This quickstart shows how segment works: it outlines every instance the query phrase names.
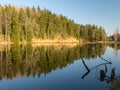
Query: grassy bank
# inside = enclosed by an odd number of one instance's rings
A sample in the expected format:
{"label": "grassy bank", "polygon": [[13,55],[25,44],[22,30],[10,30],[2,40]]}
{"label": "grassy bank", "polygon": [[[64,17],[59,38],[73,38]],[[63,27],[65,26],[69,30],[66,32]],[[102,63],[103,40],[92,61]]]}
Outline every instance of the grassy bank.
{"label": "grassy bank", "polygon": [[[44,43],[48,44],[52,44],[50,43],[54,44],[55,43],[56,44],[57,43],[61,44],[59,43],[64,43],[62,44],[67,43],[72,44],[73,43],[86,44],[106,44],[104,43],[109,44],[120,44],[120,42],[108,41],[92,41],[94,42],[86,41],[81,40],[83,39],[79,40],[75,38],[71,37],[67,39],[32,39],[32,42],[30,43],[35,44],[46,44]],[[14,42],[10,41],[0,41],[0,44],[16,44]],[[27,44],[28,42],[24,40],[25,41],[20,42],[20,44]]]}

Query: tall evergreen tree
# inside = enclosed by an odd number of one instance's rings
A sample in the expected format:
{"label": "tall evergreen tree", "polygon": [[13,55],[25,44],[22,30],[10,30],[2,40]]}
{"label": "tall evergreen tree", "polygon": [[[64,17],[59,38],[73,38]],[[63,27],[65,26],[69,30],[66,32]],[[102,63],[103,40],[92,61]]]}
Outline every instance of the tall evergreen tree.
{"label": "tall evergreen tree", "polygon": [[11,37],[12,41],[16,43],[20,42],[20,27],[18,21],[18,15],[17,10],[14,9],[12,14],[11,27]]}
{"label": "tall evergreen tree", "polygon": [[13,42],[18,42],[23,41],[32,42],[32,40],[33,38],[38,39],[57,39],[59,40],[64,39],[68,39],[71,37],[79,40],[81,39],[85,41],[92,41],[90,42],[97,41],[105,41],[106,39],[106,33],[104,29],[95,25],[89,25],[91,24],[84,25],[78,24],[76,23],[72,20],[64,16],[55,14],[50,11],[45,9],[43,10],[41,10],[39,6],[36,9],[35,7],[29,8],[31,7],[17,8],[16,7],[9,5],[5,5],[7,6],[0,6],[0,32],[1,36],[4,36],[4,41],[8,41],[8,37]]}

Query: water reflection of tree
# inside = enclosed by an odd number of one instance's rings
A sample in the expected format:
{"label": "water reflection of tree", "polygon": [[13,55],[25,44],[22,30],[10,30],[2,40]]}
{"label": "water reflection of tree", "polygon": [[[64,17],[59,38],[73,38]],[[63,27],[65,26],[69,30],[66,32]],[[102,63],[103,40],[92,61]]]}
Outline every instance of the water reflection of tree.
{"label": "water reflection of tree", "polygon": [[118,56],[119,52],[118,50],[120,50],[120,44],[116,43],[112,44],[110,44],[108,45],[114,49],[114,51],[115,55]]}
{"label": "water reflection of tree", "polygon": [[0,64],[0,77],[1,79],[5,77],[8,77],[6,78],[11,79],[18,76],[28,76],[33,75],[33,76],[37,75],[39,76],[44,73],[45,74],[49,73],[50,72],[59,68],[60,69],[65,67],[69,64],[73,63],[75,59],[76,60],[82,58],[88,59],[93,58],[97,58],[95,57],[100,56],[104,54],[106,48],[104,44],[94,45],[88,45],[78,46],[80,45],[70,48],[66,46],[59,47],[51,46],[45,46],[47,47],[42,46],[34,48],[29,44],[26,46],[21,45],[17,44],[12,46],[10,50],[7,50],[7,54],[6,55],[6,51],[1,51]]}
{"label": "water reflection of tree", "polygon": [[107,44],[115,50],[118,51],[120,48],[120,44],[118,43],[115,43],[111,44]]}

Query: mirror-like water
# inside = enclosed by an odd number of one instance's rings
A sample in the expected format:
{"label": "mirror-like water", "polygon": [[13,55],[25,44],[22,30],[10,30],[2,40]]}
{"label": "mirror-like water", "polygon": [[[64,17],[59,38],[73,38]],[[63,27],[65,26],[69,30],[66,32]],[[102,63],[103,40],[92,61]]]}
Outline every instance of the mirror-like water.
{"label": "mirror-like water", "polygon": [[114,80],[120,77],[120,45],[110,44],[112,45],[100,44],[92,44],[88,45],[84,45],[68,46],[64,45],[60,46],[52,46],[54,45],[46,46],[41,46],[35,47],[31,45],[24,46],[22,45],[12,45],[11,47],[7,46],[5,46],[2,48],[0,48],[0,90],[109,90],[110,83]]}

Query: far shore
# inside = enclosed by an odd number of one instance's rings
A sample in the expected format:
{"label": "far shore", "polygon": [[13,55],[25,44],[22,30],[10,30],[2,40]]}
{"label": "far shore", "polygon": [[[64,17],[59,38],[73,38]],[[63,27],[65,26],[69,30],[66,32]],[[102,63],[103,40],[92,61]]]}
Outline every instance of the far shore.
{"label": "far shore", "polygon": [[[72,40],[35,40],[37,41],[32,41],[31,44],[74,44],[72,43],[76,44],[74,43],[79,44],[106,44],[104,43],[109,44],[120,44],[120,42],[108,41],[96,41],[92,42],[86,41]],[[13,42],[8,41],[10,42],[5,41],[7,42],[0,42],[1,46],[3,43],[3,45],[7,44],[5,45],[10,44],[16,44]],[[25,41],[21,42],[19,43],[21,44],[27,44],[27,42]],[[29,44],[29,43],[28,42],[28,44]]]}

